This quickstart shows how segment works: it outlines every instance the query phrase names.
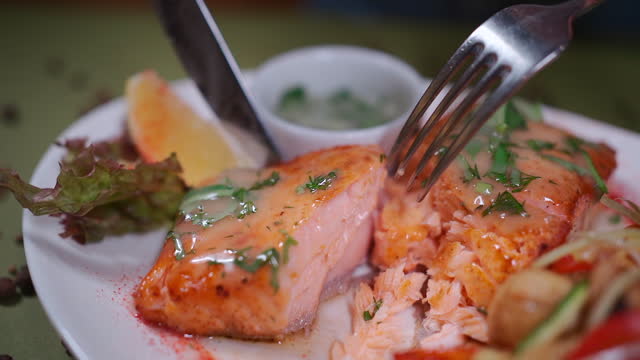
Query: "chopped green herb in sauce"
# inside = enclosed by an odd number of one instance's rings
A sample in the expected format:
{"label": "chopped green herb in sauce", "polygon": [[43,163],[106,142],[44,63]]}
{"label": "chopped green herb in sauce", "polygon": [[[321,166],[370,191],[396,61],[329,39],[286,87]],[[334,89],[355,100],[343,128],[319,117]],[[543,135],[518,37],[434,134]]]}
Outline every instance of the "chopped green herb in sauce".
{"label": "chopped green herb in sauce", "polygon": [[579,174],[580,175],[588,175],[592,177],[598,190],[603,194],[608,194],[608,188],[604,180],[598,172],[589,153],[584,148],[584,146],[593,146],[593,144],[577,137],[571,136],[567,136],[564,140],[564,142],[567,147],[563,152],[571,156],[580,154],[584,160],[587,166],[587,169],[570,161],[562,158],[547,154],[541,154],[540,156],[545,159],[551,161]]}
{"label": "chopped green herb in sauce", "polygon": [[233,262],[235,265],[248,272],[254,273],[264,266],[271,266],[271,278],[270,283],[276,292],[279,290],[278,273],[280,266],[280,253],[274,248],[270,248],[257,255],[253,261],[245,253],[252,248],[250,247],[235,251],[235,256]]}
{"label": "chopped green herb in sauce", "polygon": [[314,177],[309,176],[309,181],[306,183],[297,187],[295,191],[299,194],[301,194],[308,190],[313,193],[319,190],[325,190],[329,188],[337,177],[336,171],[331,171],[326,175],[322,175]]}
{"label": "chopped green herb in sauce", "polygon": [[587,164],[587,168],[591,176],[595,180],[596,186],[602,194],[608,194],[608,188],[604,180],[600,175],[595,167],[591,157],[585,150],[581,150],[583,156]]}
{"label": "chopped green herb in sauce", "polygon": [[530,139],[526,142],[528,147],[537,152],[544,150],[549,150],[554,149],[555,145],[554,143],[542,140]]}
{"label": "chopped green herb in sauce", "polygon": [[366,128],[383,124],[400,115],[405,101],[394,96],[380,96],[375,99],[365,99],[347,88],[339,89],[325,96],[318,96],[310,93],[302,86],[295,86],[288,89],[283,93],[277,106],[276,111],[281,117],[292,123],[310,127],[332,130],[340,130]]}
{"label": "chopped green herb in sauce", "polygon": [[474,184],[474,189],[478,194],[489,195],[491,194],[493,190],[493,186],[489,183],[483,182],[476,182],[478,183]]}
{"label": "chopped green herb in sauce", "polygon": [[[512,193],[523,191],[533,181],[541,177],[531,174],[526,174],[516,166],[518,154],[512,150],[523,146],[510,141],[513,132],[528,129],[527,120],[530,115],[541,114],[534,106],[528,105],[522,101],[518,103],[514,100],[497,110],[480,132],[487,140],[480,138],[473,138],[465,148],[465,152],[472,160],[483,151],[487,151],[490,155],[490,163],[487,169],[479,169],[477,164],[471,163],[465,157],[461,164],[463,175],[463,181],[467,183],[474,179],[481,180],[473,184],[475,192],[484,195],[490,195],[494,189],[493,181],[508,187],[507,191],[500,192],[492,204],[484,210],[483,216],[495,211],[501,211],[508,214],[526,214],[522,205],[513,197]],[[537,151],[552,148],[553,144],[537,140],[529,140],[526,145]],[[522,111],[524,107],[528,111]],[[481,171],[486,171],[481,175]]]}
{"label": "chopped green herb in sauce", "polygon": [[[478,139],[475,138],[471,140],[468,143],[465,148],[465,152],[470,155],[473,160],[476,156],[486,145],[485,143]],[[446,151],[446,147],[442,147],[441,149],[445,148],[444,149],[444,151]]]}
{"label": "chopped green herb in sauce", "polygon": [[[252,198],[254,192],[262,189],[266,187],[274,186],[280,180],[280,176],[278,172],[272,172],[270,176],[262,181],[258,181],[248,188],[238,187],[234,187],[228,178],[226,184],[218,184],[197,189],[192,190],[186,195],[180,208],[181,214],[185,220],[202,227],[209,227],[228,216],[234,216],[239,219],[243,219],[247,216],[257,212],[257,208]],[[202,201],[210,201],[224,199],[230,203],[224,210],[214,214],[208,214],[202,205]]]}
{"label": "chopped green herb in sauce", "polygon": [[505,106],[505,117],[504,121],[507,126],[509,130],[522,129],[527,129],[526,119],[518,110],[512,102],[508,102]]}
{"label": "chopped green herb in sauce", "polygon": [[570,153],[571,154],[576,153],[582,151],[582,146],[587,143],[586,142],[586,141],[577,137],[571,136],[567,136],[564,140],[565,144],[568,148],[566,152]]}
{"label": "chopped green herb in sauce", "polygon": [[249,247],[238,250],[227,250],[234,255],[233,264],[246,271],[251,273],[255,273],[264,266],[269,266],[271,269],[271,275],[270,284],[275,291],[279,291],[279,286],[278,275],[281,265],[289,263],[289,251],[291,246],[299,245],[297,241],[285,231],[281,231],[285,238],[285,240],[279,245],[282,250],[282,254],[274,247],[265,250],[257,255],[253,259],[247,254],[253,247]]}
{"label": "chopped green herb in sauce", "polygon": [[298,243],[289,233],[284,230],[279,231],[285,236],[285,240],[282,244],[283,260],[284,264],[287,264],[289,260],[289,248],[292,246],[298,245]]}
{"label": "chopped green herb in sauce", "polygon": [[[510,187],[514,187],[511,192],[519,192],[524,190],[530,182],[541,177],[538,176],[525,174],[521,172],[514,169],[511,175],[511,183],[506,185]],[[515,175],[517,172],[517,178]]]}
{"label": "chopped green herb in sauce", "polygon": [[587,175],[588,171],[582,167],[572,162],[562,158],[555,156],[547,154],[541,154],[540,156],[544,159],[548,160],[557,164],[567,169],[575,172],[581,175]]}
{"label": "chopped green herb in sauce", "polygon": [[486,216],[494,212],[499,212],[516,215],[526,216],[527,214],[524,208],[524,205],[519,202],[510,192],[506,191],[498,194],[498,195],[491,205],[482,212],[482,216]]}
{"label": "chopped green herb in sauce", "polygon": [[262,181],[257,182],[250,187],[249,189],[250,191],[264,189],[262,188],[273,186],[280,180],[280,175],[278,174],[280,173],[273,171],[269,177]]}
{"label": "chopped green herb in sauce", "polygon": [[472,167],[464,156],[460,157],[462,164],[463,162],[464,169],[463,182],[467,183],[474,179],[479,179],[480,181],[481,177],[476,164],[475,163]]}
{"label": "chopped green herb in sauce", "polygon": [[380,299],[376,300],[374,297],[373,310],[371,311],[367,310],[363,312],[363,320],[368,321],[372,320],[375,315],[382,305],[384,300]]}

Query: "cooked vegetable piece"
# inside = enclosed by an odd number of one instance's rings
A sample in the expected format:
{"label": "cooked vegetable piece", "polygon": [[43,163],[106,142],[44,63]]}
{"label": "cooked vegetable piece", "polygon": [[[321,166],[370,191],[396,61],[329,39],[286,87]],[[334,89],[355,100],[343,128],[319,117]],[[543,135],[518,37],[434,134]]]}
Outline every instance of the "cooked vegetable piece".
{"label": "cooked vegetable piece", "polygon": [[635,268],[627,271],[613,279],[606,289],[600,294],[592,306],[591,311],[587,319],[587,327],[592,328],[604,321],[610,314],[613,310],[618,299],[623,295],[625,290],[630,287],[635,283],[640,282],[640,269]]}
{"label": "cooked vegetable piece", "polygon": [[581,260],[577,260],[573,255],[566,255],[555,262],[551,265],[550,269],[557,273],[563,274],[567,274],[590,271],[593,267],[593,264],[589,262]]}
{"label": "cooked vegetable piece", "polygon": [[[633,202],[629,200],[625,199],[613,199],[607,195],[603,195],[600,199],[601,203],[622,215],[628,218],[637,224],[640,224],[640,208]],[[621,200],[627,204],[625,205],[620,202],[616,200]]]}
{"label": "cooked vegetable piece", "polygon": [[563,257],[582,250],[590,246],[599,242],[606,243],[624,248],[632,249],[636,249],[640,248],[640,229],[632,228],[621,229],[621,230],[598,232],[588,232],[576,233],[569,241],[538,258],[531,266],[535,268],[545,268]]}
{"label": "cooked vegetable piece", "polygon": [[515,350],[515,354],[521,354],[531,349],[551,341],[568,329],[576,325],[579,319],[580,312],[588,297],[588,281],[582,280],[576,284],[555,308],[552,313],[529,334],[523,341],[519,343]]}
{"label": "cooked vegetable piece", "polygon": [[616,314],[600,325],[588,333],[577,348],[569,354],[567,358],[571,360],[585,359],[595,355],[602,351],[626,344],[636,344],[640,343],[640,309],[636,309]]}
{"label": "cooked vegetable piece", "polygon": [[519,343],[548,316],[562,299],[571,290],[571,283],[569,279],[549,271],[541,270],[525,270],[511,276],[508,280],[499,287],[488,310],[489,339],[491,343],[508,347],[514,347]]}

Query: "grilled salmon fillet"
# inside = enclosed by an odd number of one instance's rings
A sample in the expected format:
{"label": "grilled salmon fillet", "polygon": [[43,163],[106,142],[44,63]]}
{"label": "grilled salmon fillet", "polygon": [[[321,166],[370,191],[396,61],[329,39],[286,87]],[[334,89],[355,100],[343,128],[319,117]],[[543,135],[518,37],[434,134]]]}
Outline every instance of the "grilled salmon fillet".
{"label": "grilled salmon fillet", "polygon": [[[363,262],[369,247],[373,229],[372,218],[386,174],[381,161],[381,150],[374,146],[343,146],[305,155],[284,164],[259,171],[249,170],[235,170],[222,175],[213,189],[222,189],[222,193],[201,196],[204,200],[182,213],[174,229],[169,235],[156,263],[139,285],[134,295],[136,309],[144,319],[189,334],[216,335],[261,339],[272,339],[303,328],[312,322],[321,297],[329,296],[357,265]],[[219,196],[228,190],[235,195]]]}
{"label": "grilled salmon fillet", "polygon": [[[577,144],[589,155],[594,168],[605,181],[616,167],[615,152],[604,144],[592,144],[573,137],[570,133],[540,122],[529,122],[527,131],[514,131],[509,140],[509,148],[513,158],[513,167],[519,169],[523,176],[536,176],[524,188],[515,190],[484,175],[491,166],[490,152],[478,152],[471,162],[469,154],[465,154],[469,165],[455,161],[437,181],[423,205],[415,202],[416,194],[403,192],[403,188],[393,184],[387,186],[386,202],[376,221],[376,239],[372,260],[383,268],[391,266],[400,259],[408,259],[409,270],[420,264],[426,266],[433,279],[443,278],[460,281],[471,306],[487,307],[496,287],[510,274],[525,267],[542,253],[563,243],[571,232],[583,227],[588,218],[587,214],[599,191],[593,177],[588,171],[590,165],[582,150],[569,149]],[[502,192],[508,192],[525,208],[523,214],[509,214],[505,211],[485,212]],[[478,167],[482,179],[469,178],[467,167]],[[490,194],[477,187],[481,181],[483,189],[491,188]]]}

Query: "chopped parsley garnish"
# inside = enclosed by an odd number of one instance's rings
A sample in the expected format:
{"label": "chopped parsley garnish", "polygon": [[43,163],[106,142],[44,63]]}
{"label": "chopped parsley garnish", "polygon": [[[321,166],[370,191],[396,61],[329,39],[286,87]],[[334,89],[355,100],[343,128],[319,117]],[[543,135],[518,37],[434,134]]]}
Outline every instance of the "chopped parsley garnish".
{"label": "chopped parsley garnish", "polygon": [[598,189],[604,194],[608,193],[608,189],[605,182],[597,171],[589,154],[585,150],[580,150],[587,164],[587,169],[572,162],[552,155],[544,154],[539,155],[545,159],[553,162],[562,166],[571,171],[573,171],[581,175],[590,175],[594,180]]}
{"label": "chopped parsley garnish", "polygon": [[526,121],[525,117],[521,114],[512,102],[508,102],[505,106],[505,116],[504,121],[507,126],[509,130],[522,129],[527,129]]}
{"label": "chopped parsley garnish", "polygon": [[184,220],[205,228],[210,226],[228,216],[233,215],[237,208],[237,204],[231,204],[229,207],[222,211],[213,215],[209,215],[202,206],[198,206],[194,211],[187,213],[181,212],[181,214],[184,218]]}
{"label": "chopped parsley garnish", "polygon": [[564,167],[581,175],[589,175],[594,179],[596,186],[601,193],[604,194],[608,193],[607,185],[598,172],[589,153],[582,147],[585,145],[592,145],[592,144],[580,138],[572,136],[567,136],[564,140],[567,149],[562,151],[569,155],[581,154],[587,165],[587,169],[570,161],[561,158],[546,154],[542,154],[541,156],[546,159],[554,162]]}
{"label": "chopped parsley garnish", "polygon": [[207,186],[202,188],[194,189],[188,192],[184,197],[180,206],[180,210],[187,212],[192,210],[205,200],[214,200],[220,198],[232,196],[235,190],[233,186],[226,184],[217,184],[215,185]]}
{"label": "chopped parsley garnish", "polygon": [[540,156],[545,159],[553,162],[564,167],[569,170],[573,171],[581,175],[586,175],[588,174],[587,170],[580,166],[572,162],[559,157],[547,154],[541,154]]}
{"label": "chopped parsley garnish", "polygon": [[498,195],[491,205],[482,212],[482,216],[486,216],[494,212],[500,212],[509,213],[509,214],[526,216],[527,214],[524,208],[524,205],[519,202],[510,192],[506,191],[498,194]]}
{"label": "chopped parsley garnish", "polygon": [[506,179],[508,167],[512,164],[514,155],[509,149],[509,144],[501,142],[495,148],[493,152],[493,156],[491,168],[485,176],[488,176],[493,178],[497,181],[504,183]]}
{"label": "chopped parsley garnish", "polygon": [[530,182],[541,177],[538,176],[525,174],[516,169],[513,169],[511,175],[511,183],[507,185],[514,188],[511,192],[518,192],[523,191]]}
{"label": "chopped parsley garnish", "polygon": [[528,121],[539,122],[543,120],[542,108],[541,104],[536,102],[532,103],[519,98],[513,98],[512,101],[513,104],[517,109]]}
{"label": "chopped parsley garnish", "polygon": [[554,143],[542,140],[530,139],[526,142],[528,147],[537,152],[544,150],[549,150],[554,149],[555,145]]}
{"label": "chopped parsley garnish", "polygon": [[280,266],[280,253],[274,248],[270,248],[257,255],[253,261],[245,253],[252,248],[248,247],[240,250],[235,251],[235,255],[233,263],[242,269],[251,273],[254,273],[264,266],[271,266],[271,278],[270,283],[276,292],[279,290],[278,273]]}
{"label": "chopped parsley garnish", "polygon": [[[491,156],[491,162],[488,170],[482,169],[487,172],[481,176],[476,164],[472,166],[465,157],[462,165],[464,173],[463,180],[466,183],[474,179],[480,180],[487,178],[502,184],[511,190],[499,193],[493,203],[483,211],[483,217],[495,211],[500,211],[511,214],[526,214],[524,207],[513,197],[512,193],[523,191],[532,181],[540,178],[539,176],[523,173],[516,165],[517,153],[512,150],[521,146],[512,142],[510,138],[514,131],[527,129],[527,114],[521,110],[523,104],[517,104],[513,102],[509,102],[504,106],[498,109],[488,122],[489,126],[484,128],[480,133],[488,137],[488,142],[474,139],[464,148],[472,159],[486,147]],[[493,193],[493,185],[487,182],[480,181],[473,185],[476,192],[480,194],[487,195]],[[527,145],[537,151],[553,148],[553,143],[537,140],[528,140]]]}
{"label": "chopped parsley garnish", "polygon": [[493,190],[493,186],[489,183],[483,182],[477,182],[474,186],[475,191],[479,194],[487,195],[491,194]]}
{"label": "chopped parsley garnish", "polygon": [[363,320],[368,321],[372,320],[375,315],[382,305],[384,300],[380,299],[376,300],[374,297],[373,309],[371,312],[367,310],[363,312]]}
{"label": "chopped parsley garnish", "polygon": [[255,273],[264,266],[271,266],[271,275],[270,284],[275,291],[279,290],[278,272],[282,264],[287,264],[289,260],[289,250],[291,246],[298,245],[297,241],[285,231],[280,231],[285,237],[285,239],[281,246],[282,248],[282,256],[274,246],[258,254],[253,261],[250,258],[246,253],[252,248],[250,247],[238,250],[228,250],[234,253],[233,263],[242,269],[251,273]]}
{"label": "chopped parsley garnish", "polygon": [[472,159],[475,158],[478,153],[482,150],[485,145],[483,142],[478,139],[473,138],[475,139],[470,140],[468,144],[467,144],[465,148],[465,152],[470,155]]}
{"label": "chopped parsley garnish", "polygon": [[244,219],[247,215],[252,214],[257,212],[257,209],[253,201],[242,201],[244,202],[240,202],[236,213],[236,217],[239,219]]}
{"label": "chopped parsley garnish", "polygon": [[570,153],[574,153],[579,152],[582,150],[582,145],[587,144],[584,140],[577,137],[571,136],[569,136],[565,138],[565,144],[567,145],[569,154]]}
{"label": "chopped parsley garnish", "polygon": [[587,168],[591,176],[594,180],[598,189],[599,189],[602,194],[608,193],[608,188],[605,182],[600,175],[595,167],[590,155],[586,151],[580,150],[587,164]]}
{"label": "chopped parsley garnish", "polygon": [[289,233],[284,230],[279,231],[285,236],[285,240],[282,245],[283,260],[284,264],[287,264],[289,260],[289,249],[291,246],[298,245],[298,243]]}
{"label": "chopped parsley garnish", "polygon": [[474,179],[474,178],[480,180],[481,178],[476,164],[475,163],[472,167],[464,156],[460,156],[462,164],[463,162],[464,169],[463,182],[467,183],[468,182]]}
{"label": "chopped parsley garnish", "polygon": [[[204,227],[208,227],[228,216],[234,216],[239,219],[243,219],[248,215],[258,212],[252,197],[253,191],[261,190],[266,187],[274,186],[280,179],[279,173],[274,171],[269,177],[264,180],[255,182],[249,189],[242,187],[234,187],[227,177],[226,184],[218,184],[198,189],[193,190],[186,195],[181,207],[181,213],[184,217],[185,221],[189,221],[196,225]],[[214,200],[228,198],[233,200],[225,210],[215,214],[209,214],[205,212],[201,202],[207,200]]]}
{"label": "chopped parsley garnish", "polygon": [[249,189],[250,191],[264,189],[262,188],[273,186],[280,180],[280,175],[278,174],[280,173],[273,171],[269,177],[262,181],[259,181],[252,185]]}
{"label": "chopped parsley garnish", "polygon": [[329,188],[332,184],[333,180],[337,178],[337,175],[335,171],[331,171],[326,175],[322,175],[314,177],[310,176],[308,182],[300,186],[295,191],[300,194],[304,193],[307,190],[312,193],[313,193],[319,190],[325,190]]}

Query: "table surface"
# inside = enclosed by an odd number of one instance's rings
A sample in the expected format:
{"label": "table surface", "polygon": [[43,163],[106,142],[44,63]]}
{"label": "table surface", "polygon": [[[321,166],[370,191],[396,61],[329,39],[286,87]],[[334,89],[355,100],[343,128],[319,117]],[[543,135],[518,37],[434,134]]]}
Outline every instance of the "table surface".
{"label": "table surface", "polygon": [[[182,78],[184,73],[150,10],[140,9],[32,7],[14,5],[0,7],[0,105],[3,109],[0,124],[0,167],[11,167],[28,179],[41,155],[61,131],[70,125],[82,111],[108,96],[120,96],[127,76],[151,67],[168,79]],[[383,50],[403,58],[426,76],[433,75],[473,27],[396,19],[351,18],[293,12],[243,12],[216,12],[217,20],[241,67],[251,69],[275,54],[297,47],[327,43],[354,44]],[[598,40],[577,39],[559,60],[530,82],[522,91],[523,96],[640,132],[640,105],[637,86],[640,82],[640,43],[604,36]],[[67,355],[36,297],[24,297],[15,304],[0,304],[0,354],[7,353],[18,359],[66,359]],[[21,230],[21,209],[9,195],[0,200],[0,276],[6,276],[9,266],[25,264],[23,249],[14,239]],[[18,111],[12,118],[11,107]]]}

